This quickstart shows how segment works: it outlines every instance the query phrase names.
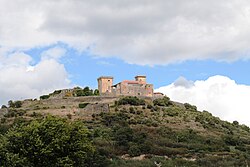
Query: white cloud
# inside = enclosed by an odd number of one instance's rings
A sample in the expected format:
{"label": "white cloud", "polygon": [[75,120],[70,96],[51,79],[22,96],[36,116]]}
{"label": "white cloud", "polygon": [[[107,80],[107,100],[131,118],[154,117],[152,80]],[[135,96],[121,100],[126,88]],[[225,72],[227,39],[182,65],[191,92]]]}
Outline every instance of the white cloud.
{"label": "white cloud", "polygon": [[80,50],[90,47],[93,54],[100,56],[117,56],[130,63],[145,64],[164,64],[193,59],[209,59],[229,61],[240,59],[249,59],[250,33],[250,2],[247,0],[213,0],[208,1],[204,0],[157,0],[153,1],[149,0],[121,0],[117,1],[111,0],[102,1],[98,0],[70,0],[45,0],[41,1],[35,0],[18,0],[16,1],[0,0],[0,46],[9,48],[24,49],[53,44],[58,41],[64,42]]}
{"label": "white cloud", "polygon": [[63,48],[59,47],[55,47],[50,49],[49,49],[43,52],[41,55],[42,60],[46,60],[53,59],[58,60],[64,56],[66,52],[67,51]]}
{"label": "white cloud", "polygon": [[31,65],[32,57],[24,53],[14,53],[7,56],[0,56],[0,104],[5,104],[9,100],[22,100],[26,98],[35,98],[45,93],[48,93],[56,89],[68,87],[70,83],[68,79],[68,75],[63,65],[58,62],[57,59],[44,59],[39,62],[35,65]]}
{"label": "white cloud", "polygon": [[173,100],[185,103],[186,102],[193,104],[197,106],[199,110],[206,110],[210,112],[214,115],[219,117],[225,120],[232,121],[236,120],[243,124],[250,126],[250,112],[249,108],[250,90],[250,86],[238,84],[233,80],[227,77],[223,76],[213,76],[205,80],[195,81],[193,86],[190,87],[178,86],[174,83],[164,87],[162,87],[156,90],[162,92],[168,96]]}

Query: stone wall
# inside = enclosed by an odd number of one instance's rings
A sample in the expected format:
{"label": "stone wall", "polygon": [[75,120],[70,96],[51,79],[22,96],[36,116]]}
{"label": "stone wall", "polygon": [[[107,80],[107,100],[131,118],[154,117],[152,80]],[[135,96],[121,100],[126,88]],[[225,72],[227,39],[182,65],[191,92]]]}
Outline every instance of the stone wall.
{"label": "stone wall", "polygon": [[112,89],[112,94],[116,96],[122,95],[133,96],[147,96],[152,97],[153,95],[153,85],[151,84],[130,84],[123,82],[122,82],[118,84]]}

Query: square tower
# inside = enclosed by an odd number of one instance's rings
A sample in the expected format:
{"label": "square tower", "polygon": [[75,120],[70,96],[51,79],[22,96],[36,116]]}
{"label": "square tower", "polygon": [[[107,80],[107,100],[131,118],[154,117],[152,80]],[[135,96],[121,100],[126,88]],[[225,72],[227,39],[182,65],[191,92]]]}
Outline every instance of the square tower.
{"label": "square tower", "polygon": [[139,76],[135,76],[135,80],[138,81],[140,82],[138,83],[145,84],[146,84],[146,76],[142,75],[137,75]]}
{"label": "square tower", "polygon": [[98,81],[98,88],[100,95],[109,94],[113,93],[112,92],[113,78],[114,77],[108,76],[102,76],[97,79]]}

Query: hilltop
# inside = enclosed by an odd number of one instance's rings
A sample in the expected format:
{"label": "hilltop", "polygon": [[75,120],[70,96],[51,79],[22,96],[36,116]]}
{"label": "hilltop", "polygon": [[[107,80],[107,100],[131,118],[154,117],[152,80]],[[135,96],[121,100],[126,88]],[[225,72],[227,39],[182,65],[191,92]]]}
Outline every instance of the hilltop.
{"label": "hilltop", "polygon": [[97,91],[77,88],[77,89],[55,91],[49,95],[40,96],[40,100],[34,99],[30,99],[16,102],[10,101],[8,106],[3,106],[0,110],[1,124],[0,129],[0,133],[4,135],[8,132],[8,128],[36,120],[44,119],[48,115],[53,115],[57,117],[65,118],[69,121],[79,121],[87,127],[91,134],[91,140],[94,146],[101,156],[105,159],[100,166],[155,166],[160,163],[163,166],[247,166],[250,162],[250,128],[235,121],[231,123],[221,120],[207,111],[198,111],[196,106],[186,103],[184,104],[172,101],[167,97],[158,98],[144,97],[120,96],[99,96]]}

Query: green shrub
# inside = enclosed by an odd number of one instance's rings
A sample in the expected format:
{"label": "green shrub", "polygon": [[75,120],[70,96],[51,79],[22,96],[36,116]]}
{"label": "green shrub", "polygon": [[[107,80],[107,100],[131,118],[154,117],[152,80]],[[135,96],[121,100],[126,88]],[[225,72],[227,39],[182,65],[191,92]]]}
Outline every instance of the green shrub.
{"label": "green shrub", "polygon": [[194,105],[192,105],[188,103],[184,103],[184,107],[188,110],[195,111],[197,111],[197,107]]}
{"label": "green shrub", "polygon": [[94,91],[88,87],[83,88],[83,89],[79,87],[75,87],[73,90],[73,95],[78,97],[81,96],[98,96],[99,95],[99,91],[100,90],[96,89]]}
{"label": "green shrub", "polygon": [[134,107],[129,107],[129,111],[131,114],[135,114],[135,110]]}
{"label": "green shrub", "polygon": [[152,109],[154,107],[150,104],[148,104],[147,107],[147,109]]}
{"label": "green shrub", "polygon": [[0,108],[4,109],[8,107],[6,105],[1,105],[3,106]]}
{"label": "green shrub", "polygon": [[71,119],[72,118],[72,114],[68,113],[67,116],[68,119]]}
{"label": "green shrub", "polygon": [[99,90],[97,89],[94,90],[94,95],[96,96],[100,95]]}
{"label": "green shrub", "polygon": [[130,143],[133,139],[133,130],[128,126],[115,126],[113,129],[113,135],[115,142],[118,146],[128,147],[129,141]]}
{"label": "green shrub", "polygon": [[20,110],[18,111],[14,109],[11,109],[3,116],[9,118],[11,117],[22,116],[27,112],[24,110]]}
{"label": "green shrub", "polygon": [[47,95],[44,95],[40,96],[41,101],[42,100],[47,99],[51,96]]}
{"label": "green shrub", "polygon": [[61,90],[55,90],[53,93],[54,95],[59,94],[63,91]]}
{"label": "green shrub", "polygon": [[241,140],[240,140],[239,136],[231,135],[227,135],[223,137],[224,142],[229,145],[234,146],[240,145],[241,144]]}
{"label": "green shrub", "polygon": [[[1,122],[0,127],[0,140],[1,138],[1,134],[4,134],[9,130],[10,126],[9,124],[2,124]],[[1,156],[0,158],[0,166],[1,164]]]}
{"label": "green shrub", "polygon": [[141,151],[139,145],[135,144],[134,144],[130,146],[128,152],[129,155],[132,156],[137,156],[141,154]]}
{"label": "green shrub", "polygon": [[116,124],[120,124],[118,125],[123,124],[123,125],[126,124],[128,123],[126,122],[129,118],[129,117],[126,113],[122,112],[114,113],[106,113],[102,112],[98,115],[101,116],[101,122],[106,126],[112,126]]}
{"label": "green shrub", "polygon": [[126,104],[137,106],[141,105],[145,105],[145,100],[143,99],[139,99],[138,97],[134,96],[135,97],[131,96],[126,96],[128,97],[124,97],[120,99],[115,103],[118,105],[128,105]]}
{"label": "green shrub", "polygon": [[239,122],[237,121],[233,121],[233,125],[236,126],[240,125],[239,124]]}
{"label": "green shrub", "polygon": [[37,118],[44,116],[40,113],[34,112],[29,116]]}
{"label": "green shrub", "polygon": [[181,115],[181,110],[179,108],[175,107],[168,107],[170,108],[165,108],[164,111],[164,116],[169,115],[167,116],[174,117],[180,115]]}
{"label": "green shrub", "polygon": [[0,119],[2,120],[1,121],[0,120],[1,124],[6,123],[7,119],[4,117]]}
{"label": "green shrub", "polygon": [[77,106],[79,106],[79,108],[84,108],[90,103],[81,103]]}
{"label": "green shrub", "polygon": [[17,101],[13,102],[11,99],[8,103],[9,107],[12,108],[20,108],[22,106],[22,102],[21,101]]}
{"label": "green shrub", "polygon": [[16,101],[15,104],[15,108],[20,108],[22,106],[22,102],[20,101]]}
{"label": "green shrub", "polygon": [[172,104],[169,97],[165,96],[163,98],[159,98],[154,100],[153,103],[155,106],[167,106],[172,105]]}
{"label": "green shrub", "polygon": [[12,110],[8,111],[5,115],[4,113],[4,117],[7,117],[8,118],[17,116],[16,112]]}

